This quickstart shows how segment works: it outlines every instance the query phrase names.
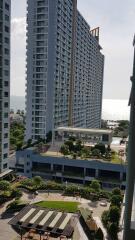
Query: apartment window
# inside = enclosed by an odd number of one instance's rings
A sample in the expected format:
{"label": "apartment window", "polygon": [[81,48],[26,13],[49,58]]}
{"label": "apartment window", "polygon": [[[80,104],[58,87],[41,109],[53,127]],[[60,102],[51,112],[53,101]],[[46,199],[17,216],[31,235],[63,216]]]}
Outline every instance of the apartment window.
{"label": "apartment window", "polygon": [[5,133],[4,136],[5,139],[8,138],[8,133]]}
{"label": "apartment window", "polygon": [[8,81],[4,81],[4,86],[6,87],[10,86],[9,85]]}
{"label": "apartment window", "polygon": [[7,59],[6,58],[4,62],[6,63],[4,64],[8,66],[9,64],[9,60]]}
{"label": "apartment window", "polygon": [[8,166],[6,162],[4,165],[3,163],[3,169],[6,169]]}
{"label": "apartment window", "polygon": [[4,97],[8,97],[8,92],[4,92]]}
{"label": "apartment window", "polygon": [[5,32],[9,33],[9,27],[7,26],[5,26]]}
{"label": "apartment window", "polygon": [[7,70],[5,70],[5,76],[9,76],[9,71]]}
{"label": "apartment window", "polygon": [[4,118],[8,118],[8,113],[6,111],[4,114]]}
{"label": "apartment window", "polygon": [[5,37],[5,43],[9,44],[9,38]]}
{"label": "apartment window", "polygon": [[4,149],[8,148],[8,143],[5,143],[4,145]]}
{"label": "apartment window", "polygon": [[5,129],[8,128],[8,123],[4,123],[4,127]]}
{"label": "apartment window", "polygon": [[5,48],[5,54],[8,55],[9,55],[9,49]]}
{"label": "apartment window", "polygon": [[9,11],[9,4],[5,3],[5,9]]}
{"label": "apartment window", "polygon": [[9,21],[9,16],[7,15],[5,15],[5,20],[8,21]]}
{"label": "apartment window", "polygon": [[8,102],[5,102],[4,105],[5,108],[8,108]]}
{"label": "apartment window", "polygon": [[8,158],[8,154],[6,153],[4,154],[3,155],[4,160],[5,159]]}

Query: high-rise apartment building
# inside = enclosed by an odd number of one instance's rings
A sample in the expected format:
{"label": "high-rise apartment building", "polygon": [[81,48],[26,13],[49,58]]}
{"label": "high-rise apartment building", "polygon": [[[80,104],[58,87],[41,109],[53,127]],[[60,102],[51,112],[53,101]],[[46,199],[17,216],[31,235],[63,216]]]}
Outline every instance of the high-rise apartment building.
{"label": "high-rise apartment building", "polygon": [[61,126],[69,126],[95,128],[99,128],[101,123],[101,116],[102,94],[104,61],[104,57],[100,51],[101,49],[99,42],[99,28],[91,31],[89,25],[85,20],[77,9],[77,0],[27,0],[28,5],[27,10],[28,11],[27,18],[27,78],[26,101],[26,140],[32,138],[33,140],[46,137],[46,133],[55,128]]}
{"label": "high-rise apartment building", "polygon": [[10,15],[11,1],[9,0],[0,0],[0,172],[4,172],[8,169],[8,165],[9,145],[9,118],[10,90]]}

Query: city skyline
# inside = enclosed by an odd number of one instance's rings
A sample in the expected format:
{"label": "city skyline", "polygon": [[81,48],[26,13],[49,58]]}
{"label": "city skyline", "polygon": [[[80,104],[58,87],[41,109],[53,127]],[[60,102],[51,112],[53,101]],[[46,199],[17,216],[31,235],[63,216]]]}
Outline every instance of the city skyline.
{"label": "city skyline", "polygon": [[[78,0],[78,8],[92,28],[99,26],[101,27],[101,34],[100,41],[103,48],[103,52],[106,56],[105,69],[104,94],[104,98],[126,99],[129,97],[130,87],[130,82],[129,80],[132,68],[132,53],[131,42],[133,37],[134,31],[133,24],[131,24],[133,20],[135,8],[135,3],[131,0],[127,4],[120,0],[117,4],[117,9],[115,3],[106,3],[106,0],[102,1],[102,5],[96,1],[92,1],[86,0],[85,3],[80,0]],[[13,0],[12,5],[12,65],[13,70],[11,73],[11,95],[24,96],[25,94],[25,32],[24,34],[25,26],[25,0],[20,5],[17,0]],[[120,92],[121,87],[123,85],[122,92]]]}

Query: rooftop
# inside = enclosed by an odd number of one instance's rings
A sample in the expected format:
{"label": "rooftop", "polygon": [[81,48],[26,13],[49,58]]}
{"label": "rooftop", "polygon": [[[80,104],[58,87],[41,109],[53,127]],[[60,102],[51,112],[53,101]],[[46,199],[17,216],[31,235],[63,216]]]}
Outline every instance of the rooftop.
{"label": "rooftop", "polygon": [[78,218],[78,214],[69,213],[65,212],[58,211],[51,209],[52,210],[39,207],[33,205],[29,205],[26,207],[15,216],[9,223],[10,225],[17,226],[20,228],[23,228],[34,229],[43,233],[47,231],[48,233],[57,235],[55,236],[60,236],[62,235],[67,237],[71,237],[73,233],[75,225],[76,222],[77,224]]}
{"label": "rooftop", "polygon": [[13,172],[13,170],[9,170],[11,169],[7,170],[2,173],[0,173],[0,179],[4,177],[5,177]]}
{"label": "rooftop", "polygon": [[112,130],[104,129],[94,129],[80,128],[66,127],[57,127],[59,128],[55,129],[55,131],[60,131],[58,132],[62,131],[61,132],[65,131],[69,132],[67,131],[72,132],[77,132],[91,134],[96,134],[94,133],[101,134],[111,134],[112,132]]}

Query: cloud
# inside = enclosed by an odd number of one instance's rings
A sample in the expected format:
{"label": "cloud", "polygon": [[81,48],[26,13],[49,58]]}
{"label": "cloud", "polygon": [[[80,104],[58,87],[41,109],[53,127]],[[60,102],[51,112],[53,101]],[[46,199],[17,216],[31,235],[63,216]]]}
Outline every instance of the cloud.
{"label": "cloud", "polygon": [[14,95],[18,95],[22,96],[25,95],[25,66],[26,42],[26,19],[25,17],[19,18],[21,17],[17,18],[13,18],[11,22],[11,94]]}
{"label": "cloud", "polygon": [[20,39],[24,40],[26,37],[26,18],[24,17],[22,18],[13,18],[11,22],[11,28],[12,38],[17,39],[19,38]]}

